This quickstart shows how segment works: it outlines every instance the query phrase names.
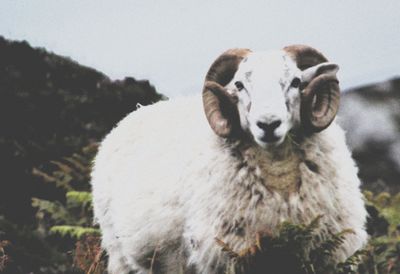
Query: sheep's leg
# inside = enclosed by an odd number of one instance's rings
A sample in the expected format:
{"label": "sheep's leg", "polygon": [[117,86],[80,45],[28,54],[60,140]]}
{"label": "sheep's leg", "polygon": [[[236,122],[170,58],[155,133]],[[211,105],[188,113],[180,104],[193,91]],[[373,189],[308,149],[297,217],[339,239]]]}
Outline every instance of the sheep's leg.
{"label": "sheep's leg", "polygon": [[127,261],[123,254],[121,250],[122,250],[121,244],[118,239],[114,235],[113,227],[110,223],[103,222],[102,231],[103,231],[102,240],[102,246],[106,251],[109,257],[108,260],[108,274],[129,274],[132,268]]}
{"label": "sheep's leg", "polygon": [[123,257],[114,250],[109,252],[108,269],[108,273],[111,274],[127,274],[132,273],[131,270],[131,269],[126,263]]}

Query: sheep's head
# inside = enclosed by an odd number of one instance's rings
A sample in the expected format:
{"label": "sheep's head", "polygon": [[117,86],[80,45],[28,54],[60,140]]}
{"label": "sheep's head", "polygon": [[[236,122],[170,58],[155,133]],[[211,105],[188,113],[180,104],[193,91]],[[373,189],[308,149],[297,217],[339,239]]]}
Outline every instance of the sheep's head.
{"label": "sheep's head", "polygon": [[203,91],[203,99],[205,112],[211,127],[218,136],[232,138],[243,132],[249,133],[260,146],[265,147],[282,143],[289,131],[310,134],[321,131],[330,125],[334,118],[338,108],[340,92],[336,75],[338,68],[337,64],[329,63],[323,55],[311,47],[295,45],[287,47],[280,51],[264,52],[253,52],[243,49],[230,50],[221,55],[212,65],[207,75]]}

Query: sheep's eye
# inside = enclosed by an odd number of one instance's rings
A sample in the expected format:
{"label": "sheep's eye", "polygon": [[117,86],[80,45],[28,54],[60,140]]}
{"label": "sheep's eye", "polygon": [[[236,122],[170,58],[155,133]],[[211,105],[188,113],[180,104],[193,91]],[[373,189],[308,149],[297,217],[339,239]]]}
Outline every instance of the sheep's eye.
{"label": "sheep's eye", "polygon": [[291,85],[291,87],[296,88],[298,88],[300,86],[301,82],[301,80],[297,77],[296,77],[292,80]]}
{"label": "sheep's eye", "polygon": [[236,87],[239,91],[243,89],[244,87],[243,83],[241,81],[237,81],[234,83]]}

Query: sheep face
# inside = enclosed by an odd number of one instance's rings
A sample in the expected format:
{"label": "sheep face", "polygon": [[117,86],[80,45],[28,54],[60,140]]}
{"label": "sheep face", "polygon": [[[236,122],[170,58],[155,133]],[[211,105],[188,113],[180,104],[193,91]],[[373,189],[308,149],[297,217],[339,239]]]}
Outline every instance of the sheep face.
{"label": "sheep face", "polygon": [[299,86],[290,84],[300,80],[301,76],[301,72],[296,66],[295,62],[282,51],[266,52],[250,53],[239,65],[237,72],[227,88],[230,93],[238,98],[237,106],[239,114],[241,127],[252,134],[255,140],[260,146],[265,147],[269,145],[276,145],[282,143],[287,133],[299,119]]}
{"label": "sheep face", "polygon": [[228,50],[218,57],[211,66],[206,76],[202,94],[204,111],[209,124],[214,133],[223,138],[235,139],[243,136],[243,131],[253,136],[255,141],[262,147],[275,146],[283,142],[289,131],[295,134],[299,133],[304,136],[320,132],[330,125],[336,115],[339,106],[340,94],[339,82],[336,76],[338,66],[328,61],[320,52],[311,47],[303,45],[292,45],[285,47],[282,51],[264,52],[253,52],[248,49],[234,49]]}
{"label": "sheep face", "polygon": [[241,128],[252,135],[256,143],[262,147],[276,146],[282,143],[290,130],[301,127],[300,109],[302,100],[300,86],[303,83],[308,83],[320,73],[329,70],[336,74],[337,69],[337,65],[330,63],[322,63],[302,71],[297,66],[296,62],[284,51],[274,51],[272,52],[254,52],[247,55],[239,64],[238,69],[233,78],[226,87],[229,93],[233,96],[237,98],[237,106]]}

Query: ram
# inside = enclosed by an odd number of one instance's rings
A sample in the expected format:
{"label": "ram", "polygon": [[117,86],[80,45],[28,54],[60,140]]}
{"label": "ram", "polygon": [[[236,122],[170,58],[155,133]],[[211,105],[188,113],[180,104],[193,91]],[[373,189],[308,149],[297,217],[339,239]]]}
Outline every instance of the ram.
{"label": "ram", "polygon": [[95,161],[92,177],[95,216],[103,233],[102,244],[109,256],[109,273],[149,273],[149,268],[158,273],[221,273],[229,259],[214,239],[219,238],[237,252],[254,245],[255,235],[261,231],[276,231],[280,222],[308,223],[321,214],[323,218],[318,233],[322,239],[329,234],[351,229],[355,232],[346,237],[344,243],[335,253],[334,261],[341,262],[366,243],[367,235],[364,228],[366,216],[355,165],[345,142],[344,133],[334,121],[338,107],[340,92],[336,75],[339,66],[330,62],[318,51],[308,46],[294,45],[278,51],[254,52],[244,49],[232,49],[222,54],[212,65],[206,77],[202,95],[172,100],[141,108],[121,121],[103,141]]}

